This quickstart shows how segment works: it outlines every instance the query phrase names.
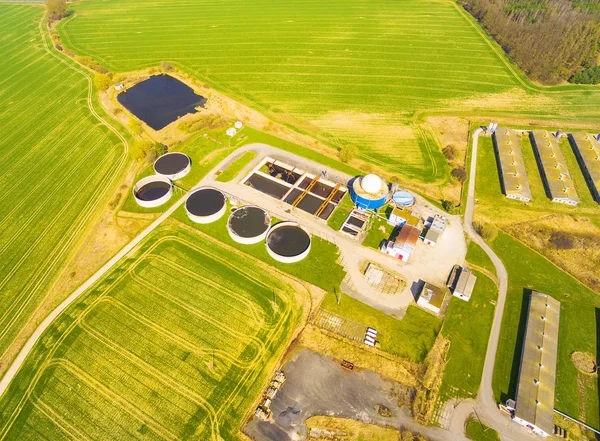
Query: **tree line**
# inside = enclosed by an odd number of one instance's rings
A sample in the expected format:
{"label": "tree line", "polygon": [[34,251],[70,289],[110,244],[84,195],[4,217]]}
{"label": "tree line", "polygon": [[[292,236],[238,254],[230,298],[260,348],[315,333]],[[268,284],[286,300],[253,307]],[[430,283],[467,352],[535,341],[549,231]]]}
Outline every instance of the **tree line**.
{"label": "tree line", "polygon": [[600,0],[460,0],[464,8],[479,21],[502,47],[514,62],[532,79],[545,84],[555,84],[568,80],[575,82],[579,79],[583,80],[596,79],[596,75],[576,74],[597,67],[600,54]]}

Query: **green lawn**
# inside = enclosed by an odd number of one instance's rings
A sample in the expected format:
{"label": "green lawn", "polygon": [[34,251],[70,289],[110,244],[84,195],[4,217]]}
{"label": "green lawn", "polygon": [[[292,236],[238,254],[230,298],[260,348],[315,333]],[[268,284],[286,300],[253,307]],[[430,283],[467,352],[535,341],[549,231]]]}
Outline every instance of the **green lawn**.
{"label": "green lawn", "polygon": [[[41,7],[2,3],[0,7],[0,26],[2,61],[0,65],[0,177],[0,289],[0,373],[6,368],[14,355],[5,353],[31,320],[33,314],[47,299],[50,290],[87,233],[90,226],[109,203],[117,181],[122,178],[127,158],[121,141],[93,116],[86,104],[88,84],[85,76],[74,69],[76,65],[57,53],[52,47],[46,34],[42,35],[38,26],[44,12]],[[91,101],[98,112],[104,115],[96,98]],[[66,297],[68,292],[58,295]]]}
{"label": "green lawn", "polygon": [[0,403],[0,439],[51,439],[55,441],[78,439],[112,440],[131,439],[167,439],[238,440],[240,424],[267,380],[267,376],[285,349],[301,316],[308,292],[300,293],[271,270],[209,240],[170,225],[156,231],[131,255],[112,270],[52,325],[37,344]]}
{"label": "green lawn", "polygon": [[467,423],[466,432],[466,436],[470,439],[474,441],[500,441],[500,437],[496,431],[486,426],[484,426],[476,419],[469,419]]}
{"label": "green lawn", "polygon": [[481,247],[474,242],[470,241],[468,245],[466,260],[469,264],[471,264],[488,271],[492,274],[496,273],[495,267],[492,262],[490,258]]}
{"label": "green lawn", "polygon": [[[505,264],[509,277],[508,291],[495,367],[493,385],[495,396],[498,401],[503,401],[508,397],[514,399],[530,289],[551,295],[561,302],[561,312],[559,334],[555,407],[563,412],[576,418],[580,418],[579,407],[577,372],[570,358],[572,351],[580,351],[596,354],[596,338],[598,331],[597,312],[600,307],[600,297],[558,268],[543,257],[506,234],[500,233],[498,237],[492,244],[494,250]],[[600,426],[597,383],[593,382],[581,399],[586,401],[587,413],[585,421],[593,427]]]}
{"label": "green lawn", "polygon": [[232,180],[237,177],[241,170],[251,162],[256,156],[256,152],[251,151],[247,151],[237,158],[220,174],[218,176],[215,180],[222,182],[228,182]]}
{"label": "green lawn", "polygon": [[474,398],[477,393],[481,380],[489,336],[492,324],[497,296],[497,287],[493,281],[480,272],[474,271],[477,280],[473,294],[469,302],[453,297],[446,314],[442,331],[442,335],[450,340],[451,344],[447,357],[447,363],[444,371],[442,385],[440,389],[440,400],[444,402],[451,398]]}
{"label": "green lawn", "polygon": [[213,237],[226,244],[239,249],[241,253],[246,253],[284,272],[313,284],[329,292],[337,291],[345,276],[345,272],[342,266],[337,262],[339,253],[337,246],[316,236],[311,236],[311,250],[308,256],[300,262],[288,264],[275,261],[268,253],[264,241],[251,245],[241,245],[231,239],[226,228],[229,211],[217,221],[210,224],[197,224],[190,220],[183,205],[173,214],[174,218]]}
{"label": "green lawn", "polygon": [[382,350],[418,363],[423,362],[429,350],[433,345],[442,324],[441,320],[429,313],[422,310],[415,306],[409,306],[405,316],[402,320],[398,320],[342,293],[339,305],[334,294],[328,294],[321,305],[323,309],[338,315],[374,328],[378,330],[378,340],[380,341]]}
{"label": "green lawn", "polygon": [[328,226],[334,230],[339,231],[353,209],[354,205],[348,193],[346,193],[338,205],[336,209],[327,221]]}
{"label": "green lawn", "polygon": [[382,241],[390,239],[390,238],[395,231],[395,228],[387,222],[387,216],[384,209],[380,210],[380,216],[371,216],[370,226],[364,239],[361,245],[379,250]]}

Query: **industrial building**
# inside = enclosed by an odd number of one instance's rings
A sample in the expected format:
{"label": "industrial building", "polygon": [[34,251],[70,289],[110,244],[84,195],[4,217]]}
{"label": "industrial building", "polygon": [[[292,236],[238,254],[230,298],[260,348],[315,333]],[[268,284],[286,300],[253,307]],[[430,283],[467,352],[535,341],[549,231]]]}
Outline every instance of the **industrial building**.
{"label": "industrial building", "polygon": [[447,224],[447,220],[444,216],[436,215],[430,219],[425,228],[420,236],[424,243],[431,246],[435,246],[439,240],[446,228]]}
{"label": "industrial building", "polygon": [[435,314],[439,314],[444,300],[445,294],[444,290],[428,283],[425,283],[421,291],[417,301],[418,305],[431,311],[435,313]]}
{"label": "industrial building", "polygon": [[549,437],[553,433],[554,425],[553,415],[555,388],[560,308],[560,303],[548,295],[533,291],[531,294],[526,325],[526,333],[523,345],[516,396],[513,414],[513,420],[543,437]]}
{"label": "industrial building", "polygon": [[554,202],[575,206],[579,204],[579,199],[572,178],[570,174],[563,155],[560,149],[557,137],[553,134],[544,130],[536,130],[531,132],[531,139],[539,169],[543,180],[547,196]]}
{"label": "industrial building", "polygon": [[414,251],[418,241],[420,233],[420,230],[410,225],[404,225],[395,240],[389,240],[381,247],[381,251],[404,262],[407,262]]}
{"label": "industrial building", "polygon": [[494,133],[494,144],[496,157],[500,172],[502,190],[507,198],[527,202],[531,201],[532,196],[519,142],[519,138],[517,134],[514,130],[506,128],[498,128]]}
{"label": "industrial building", "polygon": [[457,264],[453,269],[450,278],[451,287],[453,295],[468,302],[472,295],[477,278],[469,269],[459,267]]}
{"label": "industrial building", "polygon": [[580,132],[569,134],[569,139],[589,188],[595,201],[600,203],[600,141],[592,135]]}
{"label": "industrial building", "polygon": [[386,181],[374,174],[369,174],[364,176],[355,178],[350,187],[350,196],[355,205],[362,209],[376,210],[387,203],[389,191]]}

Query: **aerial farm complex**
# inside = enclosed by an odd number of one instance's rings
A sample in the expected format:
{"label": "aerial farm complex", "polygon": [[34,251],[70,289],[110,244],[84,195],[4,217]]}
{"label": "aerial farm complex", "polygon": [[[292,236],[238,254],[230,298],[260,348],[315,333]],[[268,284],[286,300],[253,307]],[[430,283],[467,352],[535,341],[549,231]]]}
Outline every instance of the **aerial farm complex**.
{"label": "aerial farm complex", "polygon": [[[539,439],[585,441],[600,440],[600,264],[600,90],[597,85],[562,84],[542,87],[519,71],[466,5],[443,0],[247,1],[50,0],[46,2],[0,2],[0,21],[3,61],[0,65],[0,165],[0,441],[325,441],[535,441]],[[541,0],[539,20],[551,9]]]}

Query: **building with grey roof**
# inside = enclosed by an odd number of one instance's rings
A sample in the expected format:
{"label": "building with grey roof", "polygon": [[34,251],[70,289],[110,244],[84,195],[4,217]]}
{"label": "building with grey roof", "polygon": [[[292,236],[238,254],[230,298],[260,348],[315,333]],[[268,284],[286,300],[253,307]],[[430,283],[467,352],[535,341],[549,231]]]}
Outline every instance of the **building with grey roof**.
{"label": "building with grey roof", "polygon": [[502,191],[507,198],[528,202],[531,201],[532,197],[528,181],[527,173],[525,167],[519,142],[519,138],[517,134],[514,130],[506,128],[498,128],[494,133],[494,144],[497,161],[498,161],[501,178]]}
{"label": "building with grey roof", "polygon": [[560,148],[557,137],[553,134],[545,130],[536,130],[531,132],[531,138],[539,168],[548,197],[554,202],[575,206],[579,204],[579,199],[571,176]]}
{"label": "building with grey roof", "polygon": [[552,435],[554,427],[553,415],[555,388],[560,308],[560,302],[549,296],[535,291],[531,293],[519,374],[513,420],[544,438]]}
{"label": "building with grey roof", "polygon": [[468,302],[472,295],[477,278],[468,268],[462,268],[456,272],[458,272],[454,285],[453,294],[454,296],[459,298]]}
{"label": "building with grey roof", "polygon": [[597,138],[590,134],[580,132],[569,134],[569,139],[591,193],[596,202],[600,203],[600,142]]}

